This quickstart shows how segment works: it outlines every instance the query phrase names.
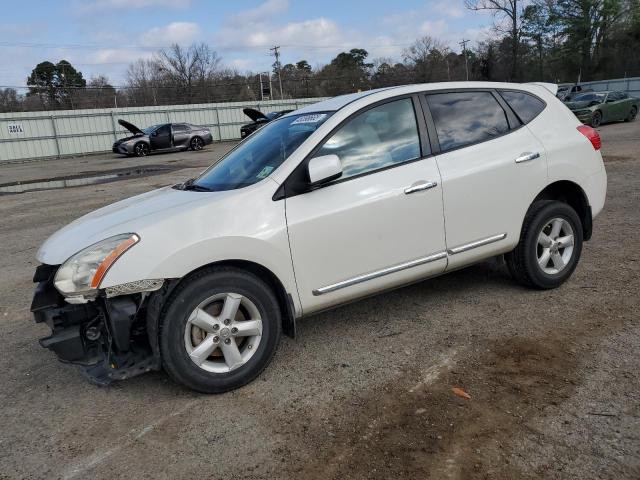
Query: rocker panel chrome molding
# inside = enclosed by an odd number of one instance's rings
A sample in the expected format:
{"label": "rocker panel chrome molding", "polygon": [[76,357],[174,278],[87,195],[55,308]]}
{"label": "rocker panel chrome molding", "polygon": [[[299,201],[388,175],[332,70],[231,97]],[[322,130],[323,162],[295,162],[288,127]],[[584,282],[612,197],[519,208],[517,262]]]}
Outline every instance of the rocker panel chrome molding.
{"label": "rocker panel chrome molding", "polygon": [[365,274],[346,280],[330,285],[313,290],[312,292],[314,296],[318,296],[367,281],[414,267],[442,259],[447,257],[447,251],[443,251],[438,253],[425,257],[414,260],[373,272]]}
{"label": "rocker panel chrome molding", "polygon": [[502,240],[508,236],[505,232],[501,234],[497,235],[478,240],[473,242],[456,247],[447,250],[449,255],[453,255],[465,252],[472,249],[479,247]]}

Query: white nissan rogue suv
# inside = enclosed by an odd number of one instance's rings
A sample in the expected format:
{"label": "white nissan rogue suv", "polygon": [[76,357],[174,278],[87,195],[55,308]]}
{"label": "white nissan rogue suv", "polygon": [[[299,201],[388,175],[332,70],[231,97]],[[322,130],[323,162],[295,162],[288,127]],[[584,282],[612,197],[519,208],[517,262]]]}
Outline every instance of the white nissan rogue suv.
{"label": "white nissan rogue suv", "polygon": [[40,341],[63,361],[79,365],[86,376],[100,384],[162,368],[176,381],[201,392],[224,392],[253,380],[270,363],[282,334],[295,335],[295,319],[369,295],[434,276],[504,253],[512,277],[526,286],[541,289],[556,288],[570,277],[579,260],[583,242],[591,237],[593,218],[602,210],[607,188],[598,132],[580,123],[555,95],[555,85],[464,82],[401,86],[342,96],[308,106],[273,121],[242,142],[196,178],[115,203],[80,218],[51,236],[40,249],[34,281],[38,283],[31,308],[37,322],[47,322],[53,333]]}

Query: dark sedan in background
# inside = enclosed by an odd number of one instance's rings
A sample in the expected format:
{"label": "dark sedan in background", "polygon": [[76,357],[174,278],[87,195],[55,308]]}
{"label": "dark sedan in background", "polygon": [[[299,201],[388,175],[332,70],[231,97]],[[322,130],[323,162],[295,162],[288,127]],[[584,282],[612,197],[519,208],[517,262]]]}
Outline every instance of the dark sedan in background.
{"label": "dark sedan in background", "polygon": [[141,157],[148,155],[153,151],[173,151],[190,149],[196,151],[201,150],[204,146],[213,143],[212,135],[208,128],[185,123],[171,123],[155,125],[142,129],[124,120],[118,120],[119,124],[131,132],[132,136],[116,141],[113,145],[112,152],[127,155],[133,155]]}
{"label": "dark sedan in background", "polygon": [[245,138],[253,133],[257,130],[271,121],[293,111],[294,110],[284,110],[265,114],[257,110],[250,108],[244,108],[243,113],[247,115],[253,122],[242,126],[240,130],[241,134],[241,138]]}
{"label": "dark sedan in background", "polygon": [[637,115],[640,103],[640,99],[628,95],[627,93],[619,91],[605,91],[585,93],[574,97],[572,101],[565,103],[577,117],[581,121],[595,128],[606,122],[623,121],[633,121]]}

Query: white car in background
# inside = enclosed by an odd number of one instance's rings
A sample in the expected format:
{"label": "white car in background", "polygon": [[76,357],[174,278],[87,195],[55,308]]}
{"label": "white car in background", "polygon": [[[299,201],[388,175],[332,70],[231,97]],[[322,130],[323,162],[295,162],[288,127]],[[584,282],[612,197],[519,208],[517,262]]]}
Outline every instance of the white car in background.
{"label": "white car in background", "polygon": [[591,237],[593,218],[604,208],[606,180],[598,133],[579,122],[555,95],[553,86],[468,82],[403,86],[347,95],[308,106],[270,122],[195,179],[126,199],[84,216],[51,236],[38,251],[37,287],[32,306],[36,321],[48,323],[53,333],[40,341],[66,362],[78,364],[90,379],[101,384],[163,367],[175,381],[202,392],[224,392],[253,380],[272,359],[283,331],[293,337],[296,319],[366,296],[434,276],[503,254],[516,281],[539,290],[558,287],[572,275],[580,257],[583,242]]}

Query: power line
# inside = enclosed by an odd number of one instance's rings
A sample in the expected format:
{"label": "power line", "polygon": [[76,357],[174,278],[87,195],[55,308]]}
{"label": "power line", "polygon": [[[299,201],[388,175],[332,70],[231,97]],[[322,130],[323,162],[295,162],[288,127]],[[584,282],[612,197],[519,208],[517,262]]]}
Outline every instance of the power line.
{"label": "power line", "polygon": [[[127,45],[99,44],[69,44],[47,43],[21,42],[12,42],[0,41],[0,47],[19,48],[49,48],[72,49],[127,49],[154,50],[170,48],[172,45],[141,45],[131,44]],[[294,48],[310,50],[319,49],[339,49],[354,48],[357,44],[338,44],[316,45],[292,44],[284,44],[280,47],[289,48]],[[227,45],[218,45],[217,49],[222,50],[261,50],[270,46],[263,44],[257,45]],[[388,49],[410,46],[412,43],[397,43],[395,44],[390,44],[368,45],[367,48]]]}

